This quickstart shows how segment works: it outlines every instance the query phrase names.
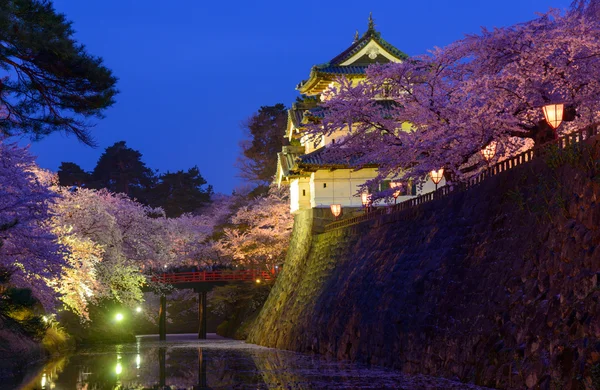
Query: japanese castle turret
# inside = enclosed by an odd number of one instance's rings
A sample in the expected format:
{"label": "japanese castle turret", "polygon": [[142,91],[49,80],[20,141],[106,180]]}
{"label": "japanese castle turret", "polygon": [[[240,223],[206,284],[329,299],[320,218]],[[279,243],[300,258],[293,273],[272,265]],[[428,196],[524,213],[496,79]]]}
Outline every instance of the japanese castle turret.
{"label": "japanese castle turret", "polygon": [[[307,79],[298,84],[297,89],[305,98],[303,103],[294,103],[288,114],[288,120],[285,136],[289,141],[289,145],[284,147],[279,154],[275,180],[278,185],[290,185],[290,209],[292,213],[300,210],[314,208],[329,208],[331,204],[340,204],[343,209],[363,207],[359,189],[367,181],[377,176],[377,165],[365,166],[358,170],[350,167],[344,162],[332,162],[329,158],[325,164],[321,156],[328,146],[347,135],[348,130],[341,130],[334,133],[318,137],[306,134],[305,127],[310,121],[322,116],[322,109],[318,104],[323,98],[323,92],[329,88],[337,86],[337,81],[340,76],[350,79],[353,83],[364,79],[366,67],[377,63],[400,62],[408,58],[407,55],[383,39],[376,28],[370,15],[367,31],[359,38],[358,31],[351,46],[326,63],[313,66]],[[427,183],[420,187],[407,183],[401,187],[397,201],[405,200],[424,192],[433,191],[433,183]],[[389,188],[389,180],[380,184],[380,190]]]}

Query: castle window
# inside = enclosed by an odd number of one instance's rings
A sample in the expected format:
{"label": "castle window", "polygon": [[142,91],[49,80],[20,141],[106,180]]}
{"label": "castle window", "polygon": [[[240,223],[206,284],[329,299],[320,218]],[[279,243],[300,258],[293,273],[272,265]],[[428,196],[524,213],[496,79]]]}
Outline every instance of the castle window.
{"label": "castle window", "polygon": [[323,188],[326,188],[327,185],[325,184],[327,183],[323,183]]}
{"label": "castle window", "polygon": [[302,192],[303,196],[306,196],[306,190],[303,189]]}

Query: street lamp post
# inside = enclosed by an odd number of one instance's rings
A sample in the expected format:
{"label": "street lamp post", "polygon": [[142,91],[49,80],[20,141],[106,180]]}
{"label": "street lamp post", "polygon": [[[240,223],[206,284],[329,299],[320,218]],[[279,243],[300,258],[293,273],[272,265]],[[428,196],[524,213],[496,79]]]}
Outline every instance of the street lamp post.
{"label": "street lamp post", "polygon": [[435,189],[437,192],[438,185],[442,178],[443,178],[444,172],[444,168],[440,168],[439,170],[432,170],[429,174],[431,179],[435,185]]}

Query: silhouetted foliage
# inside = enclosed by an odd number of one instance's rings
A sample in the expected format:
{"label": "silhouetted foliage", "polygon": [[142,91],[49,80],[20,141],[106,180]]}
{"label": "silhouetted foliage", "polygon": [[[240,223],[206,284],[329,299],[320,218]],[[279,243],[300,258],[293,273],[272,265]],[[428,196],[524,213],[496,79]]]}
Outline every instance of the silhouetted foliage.
{"label": "silhouetted foliage", "polygon": [[59,183],[61,186],[65,186],[69,187],[74,186],[88,186],[91,180],[91,175],[83,170],[80,166],[74,163],[70,162],[62,162],[59,168],[58,173]]}
{"label": "silhouetted foliage", "polygon": [[151,205],[155,207],[162,207],[168,217],[177,217],[184,213],[190,213],[197,210],[209,202],[213,191],[210,185],[205,188],[202,188],[207,182],[200,173],[199,169],[196,166],[186,171],[181,170],[173,173],[168,172],[159,176],[158,182],[152,190],[152,198]]}
{"label": "silhouetted foliage", "polygon": [[112,146],[107,148],[100,157],[92,173],[91,188],[104,188],[116,193],[123,193],[133,198],[137,199],[144,204],[148,204],[148,194],[150,190],[156,182],[156,174],[142,162],[142,154],[138,151],[127,147],[125,141],[119,141]]}
{"label": "silhouetted foliage", "polygon": [[287,112],[286,107],[280,103],[273,106],[263,106],[243,124],[243,128],[246,132],[249,138],[239,143],[242,150],[242,154],[238,159],[236,164],[240,171],[240,177],[257,184],[262,185],[268,185],[272,180],[276,170],[277,158],[277,153],[281,151],[284,139],[284,133],[287,122]]}
{"label": "silhouetted foliage", "polygon": [[77,43],[73,37],[74,31],[65,16],[56,12],[49,0],[4,0],[0,8],[0,65],[6,75],[0,82],[0,104],[3,108],[0,130],[4,135],[27,134],[36,139],[56,131],[73,134],[85,144],[94,144],[88,132],[90,124],[85,121],[92,117],[102,117],[102,111],[114,103],[116,79],[110,70],[103,65],[102,59],[88,54],[83,45]]}
{"label": "silhouetted foliage", "polygon": [[191,168],[186,171],[169,172],[159,175],[147,166],[142,160],[142,155],[139,151],[129,148],[123,140],[107,148],[99,159],[92,173],[86,172],[77,164],[70,162],[62,162],[58,173],[60,185],[69,187],[74,186],[96,189],[106,189],[112,192],[125,194],[143,204],[163,208],[168,217],[177,217],[185,213],[193,213],[210,202],[213,191],[212,186],[208,185],[197,166]]}

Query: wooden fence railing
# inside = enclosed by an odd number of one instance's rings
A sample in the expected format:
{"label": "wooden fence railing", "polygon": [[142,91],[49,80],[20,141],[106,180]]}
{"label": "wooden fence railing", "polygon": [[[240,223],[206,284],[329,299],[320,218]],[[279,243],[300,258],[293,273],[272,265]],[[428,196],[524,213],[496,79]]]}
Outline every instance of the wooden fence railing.
{"label": "wooden fence railing", "polygon": [[[424,203],[443,198],[453,193],[467,190],[479,184],[489,178],[534,160],[534,150],[531,149],[489,167],[466,181],[443,186],[437,189],[437,191],[427,193],[391,206],[383,206],[374,208],[362,215],[329,223],[325,227],[325,232],[340,228],[357,224],[369,220],[375,219],[384,214],[390,214],[410,209]],[[550,146],[557,145],[559,149],[564,149],[575,144],[581,143],[599,134],[599,127],[595,125],[580,130],[559,138],[555,141],[547,144],[542,148],[536,149],[536,154],[546,149]]]}
{"label": "wooden fence railing", "polygon": [[173,284],[185,283],[214,282],[226,282],[245,281],[268,280],[274,279],[277,275],[275,270],[272,272],[256,270],[240,270],[238,271],[210,271],[192,272],[170,273],[164,273],[156,275],[151,278],[153,282]]}

